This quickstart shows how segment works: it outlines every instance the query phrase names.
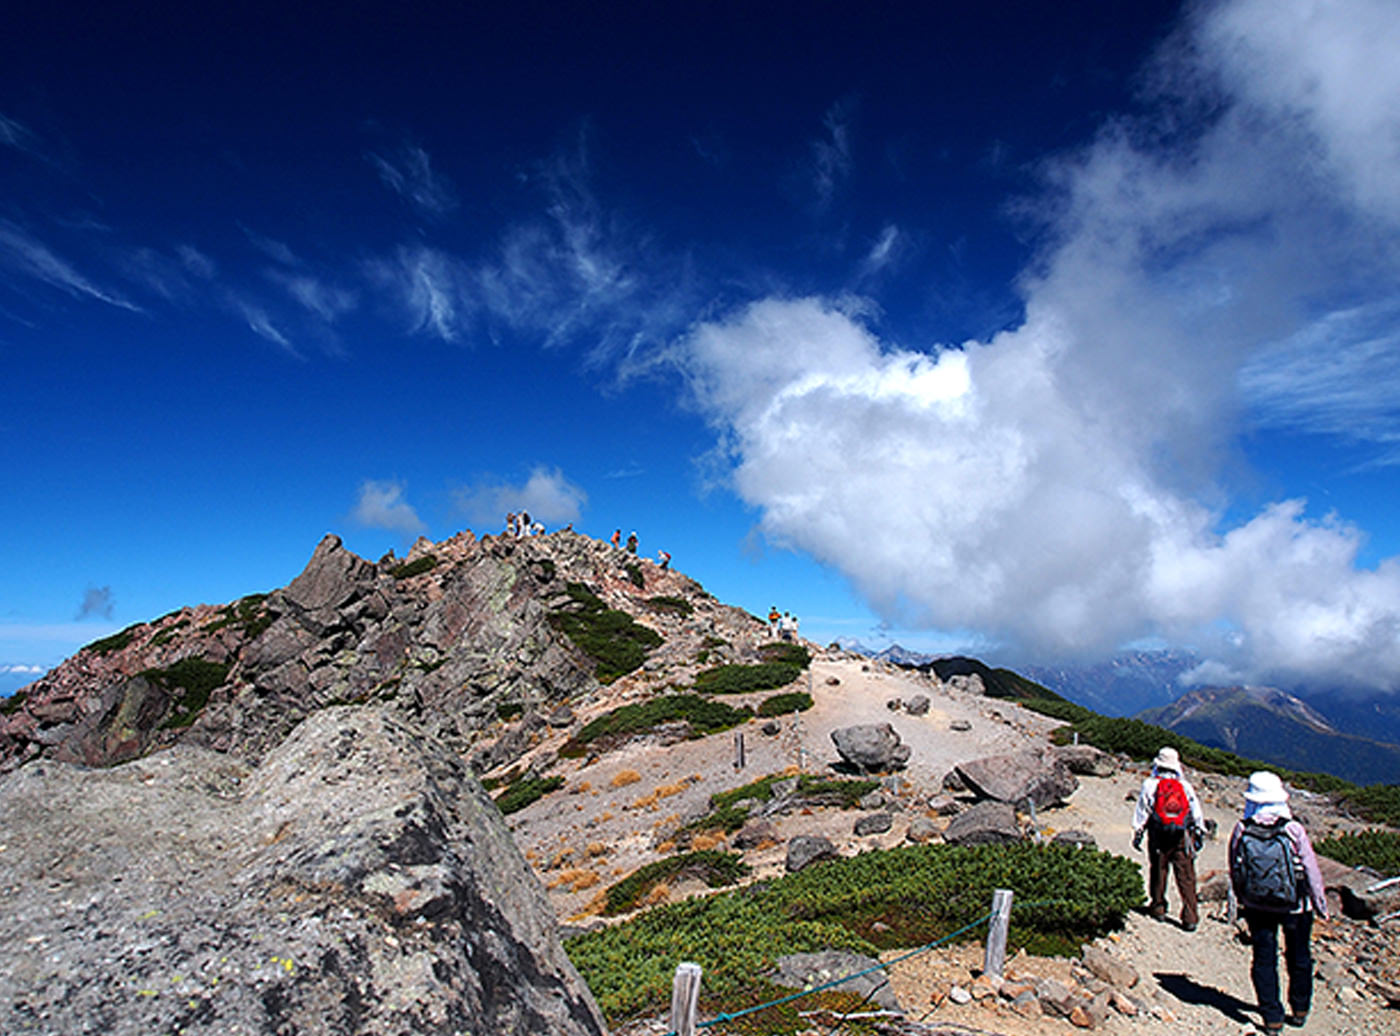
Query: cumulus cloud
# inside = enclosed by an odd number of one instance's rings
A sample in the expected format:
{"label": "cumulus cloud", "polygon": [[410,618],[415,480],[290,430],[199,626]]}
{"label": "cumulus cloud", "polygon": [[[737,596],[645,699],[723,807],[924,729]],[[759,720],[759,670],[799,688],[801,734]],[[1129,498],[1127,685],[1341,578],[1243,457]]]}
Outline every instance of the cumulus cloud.
{"label": "cumulus cloud", "polygon": [[404,145],[394,157],[386,157],[372,152],[366,155],[367,160],[376,170],[382,182],[422,214],[431,217],[442,217],[457,208],[458,200],[449,180],[441,174],[433,170],[430,157],[420,146]]}
{"label": "cumulus cloud", "polygon": [[1096,652],[1151,634],[1194,644],[1225,671],[1277,678],[1308,677],[1394,686],[1400,669],[1400,558],[1359,569],[1363,532],[1336,516],[1311,517],[1303,500],[1281,501],[1245,518],[1225,518],[1232,500],[1218,476],[1242,422],[1331,433],[1359,415],[1377,443],[1394,428],[1393,385],[1400,242],[1400,186],[1391,150],[1400,142],[1400,78],[1387,71],[1362,76],[1370,57],[1400,47],[1400,7],[1376,3],[1283,6],[1247,1],[1200,8],[1153,68],[1159,105],[1150,122],[1109,124],[1090,146],[1047,167],[1048,193],[1033,211],[1046,225],[1048,248],[1023,278],[1024,323],[985,342],[897,344],[881,340],[868,313],[823,298],[766,299],[690,330],[676,350],[696,405],[716,426],[735,492],[758,509],[764,535],[840,569],[889,621],[988,631],[1007,649],[1057,655]]}
{"label": "cumulus cloud", "polygon": [[100,587],[88,587],[85,591],[76,616],[78,620],[97,618],[109,620],[113,618],[114,604],[112,591],[110,585]]}
{"label": "cumulus cloud", "polygon": [[535,520],[554,525],[578,521],[588,496],[583,489],[567,479],[559,468],[536,466],[522,485],[487,481],[459,489],[455,495],[456,506],[469,522],[480,528],[492,528],[503,523],[507,513],[526,511]]}
{"label": "cumulus cloud", "polygon": [[42,674],[47,671],[43,666],[26,664],[0,664],[0,674],[8,675],[12,674],[19,675],[32,675],[37,676]]}
{"label": "cumulus cloud", "polygon": [[351,513],[352,520],[361,525],[400,533],[407,537],[425,533],[426,527],[414,509],[403,497],[404,488],[402,484],[394,481],[366,480],[360,484],[356,505]]}

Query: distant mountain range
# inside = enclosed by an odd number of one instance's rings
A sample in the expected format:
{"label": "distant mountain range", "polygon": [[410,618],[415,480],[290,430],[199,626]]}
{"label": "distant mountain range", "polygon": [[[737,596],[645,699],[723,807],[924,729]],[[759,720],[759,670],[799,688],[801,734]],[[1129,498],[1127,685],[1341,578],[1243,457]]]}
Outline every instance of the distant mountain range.
{"label": "distant mountain range", "polygon": [[1362,784],[1393,782],[1400,778],[1400,745],[1338,731],[1321,713],[1296,696],[1272,687],[1239,686],[1223,688],[1203,688],[1191,691],[1167,706],[1145,710],[1136,717],[1211,746],[1225,748],[1240,755],[1299,770],[1328,772]]}

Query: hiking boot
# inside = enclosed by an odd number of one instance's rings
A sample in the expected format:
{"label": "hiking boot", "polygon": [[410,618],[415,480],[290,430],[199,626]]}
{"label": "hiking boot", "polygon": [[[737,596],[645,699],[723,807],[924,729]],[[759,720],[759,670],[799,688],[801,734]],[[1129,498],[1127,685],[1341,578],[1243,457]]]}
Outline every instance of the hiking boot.
{"label": "hiking boot", "polygon": [[1278,1022],[1262,1022],[1260,1031],[1268,1036],[1281,1033],[1283,1030],[1284,1023],[1280,1021]]}
{"label": "hiking boot", "polygon": [[1189,933],[1197,930],[1197,923],[1184,923],[1182,927],[1184,931]]}
{"label": "hiking boot", "polygon": [[1291,1012],[1285,1016],[1285,1023],[1290,1026],[1295,1027],[1301,1027],[1305,1025],[1308,1013],[1306,1010],[1301,1012]]}

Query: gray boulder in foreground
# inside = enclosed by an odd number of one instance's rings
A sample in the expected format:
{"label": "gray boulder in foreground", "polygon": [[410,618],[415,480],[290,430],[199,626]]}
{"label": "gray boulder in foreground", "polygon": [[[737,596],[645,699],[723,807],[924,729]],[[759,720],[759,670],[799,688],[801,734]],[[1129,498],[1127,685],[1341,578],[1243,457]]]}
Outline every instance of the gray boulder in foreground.
{"label": "gray boulder in foreground", "polygon": [[332,708],[311,715],[255,769],[226,756],[185,744],[111,769],[91,770],[41,759],[1,778],[0,943],[7,947],[0,975],[0,1031],[11,1034],[100,1032],[107,1036],[178,1032],[336,1036],[415,1033],[602,1034],[605,1030],[593,999],[562,950],[550,906],[493,804],[463,765],[437,742],[377,709]]}
{"label": "gray boulder in foreground", "polygon": [[981,796],[1023,807],[1028,799],[1038,808],[1054,804],[1068,798],[1078,788],[1078,782],[1066,765],[1049,752],[1029,749],[977,759],[957,765],[956,770],[963,782]]}
{"label": "gray boulder in foreground", "polygon": [[878,773],[887,772],[904,767],[907,763],[911,753],[910,746],[902,744],[900,736],[889,723],[855,725],[833,730],[830,735],[838,753],[845,762],[858,770],[868,773]]}
{"label": "gray boulder in foreground", "polygon": [[1010,805],[996,801],[984,801],[975,804],[955,817],[944,831],[944,842],[956,845],[978,845],[1021,841],[1024,837],[1016,821],[1015,812]]}

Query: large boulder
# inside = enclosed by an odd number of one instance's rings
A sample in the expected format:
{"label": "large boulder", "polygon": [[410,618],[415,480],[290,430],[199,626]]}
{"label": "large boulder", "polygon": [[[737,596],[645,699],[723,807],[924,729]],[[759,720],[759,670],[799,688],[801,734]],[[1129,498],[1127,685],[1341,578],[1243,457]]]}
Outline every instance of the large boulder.
{"label": "large boulder", "polygon": [[830,735],[838,753],[847,765],[865,773],[882,773],[901,768],[907,764],[911,751],[909,746],[902,744],[900,736],[889,723],[855,725],[833,730]]}
{"label": "large boulder", "polygon": [[944,831],[944,842],[956,845],[972,845],[1001,843],[1021,841],[1024,837],[1016,821],[1015,813],[1010,805],[996,801],[984,801],[975,804],[956,816]]}
{"label": "large boulder", "polygon": [[956,765],[956,770],[964,783],[982,797],[1019,806],[1030,800],[1037,808],[1062,802],[1078,788],[1078,781],[1064,764],[1051,753],[1040,750],[1029,749],[1020,751],[985,757]]}
{"label": "large boulder", "polygon": [[819,861],[835,858],[838,854],[834,843],[822,836],[799,835],[792,838],[787,844],[785,864],[787,872],[795,873]]}
{"label": "large boulder", "polygon": [[7,846],[0,858],[0,888],[6,889],[0,941],[12,948],[0,973],[0,1032],[102,1032],[108,1036],[174,1032],[298,1033],[306,1036],[395,1033],[603,1034],[604,1027],[594,1001],[561,948],[550,906],[490,798],[455,756],[420,731],[378,710],[334,707],[312,715],[256,767],[187,743],[115,768],[90,770],[48,760],[34,761],[0,780],[0,826]]}
{"label": "large boulder", "polygon": [[1094,746],[1086,744],[1056,746],[1051,750],[1054,757],[1066,766],[1072,774],[1105,778],[1114,776],[1118,768],[1115,758],[1110,754]]}

